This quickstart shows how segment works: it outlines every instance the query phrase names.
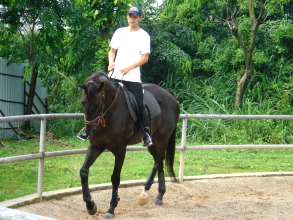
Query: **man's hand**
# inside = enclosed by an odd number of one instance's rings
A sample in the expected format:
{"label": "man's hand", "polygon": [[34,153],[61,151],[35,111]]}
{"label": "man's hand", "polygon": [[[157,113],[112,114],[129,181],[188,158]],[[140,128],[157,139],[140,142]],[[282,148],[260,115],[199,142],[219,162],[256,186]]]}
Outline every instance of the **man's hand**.
{"label": "man's hand", "polygon": [[127,66],[123,68],[122,67],[121,72],[124,76],[125,75],[130,72],[131,68],[132,70],[131,66]]}

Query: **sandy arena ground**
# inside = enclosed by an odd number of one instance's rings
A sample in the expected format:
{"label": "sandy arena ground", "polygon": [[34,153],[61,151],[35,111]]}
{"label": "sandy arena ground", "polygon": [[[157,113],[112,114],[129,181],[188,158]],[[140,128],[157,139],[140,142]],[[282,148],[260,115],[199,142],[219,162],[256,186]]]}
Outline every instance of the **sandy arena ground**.
{"label": "sandy arena ground", "polygon": [[[221,179],[207,179],[191,181],[186,181],[182,184],[167,182],[167,189],[162,206],[157,206],[151,203],[157,194],[157,186],[156,182],[148,193],[150,200],[146,205],[142,206],[138,205],[138,197],[143,188],[142,186],[137,186],[119,189],[119,194],[121,199],[115,213],[117,219],[145,219],[154,220],[163,219],[178,220],[197,219],[220,220],[240,220],[245,219],[284,220],[293,219],[293,176],[277,176],[273,177],[241,177]],[[92,192],[92,196],[98,207],[98,214],[91,216],[87,214],[85,204],[82,199],[82,195],[77,195],[65,197],[59,200],[51,200],[23,207],[17,208],[19,210],[49,217],[62,220],[94,220],[103,219],[103,216],[107,210],[111,195],[111,189]]]}

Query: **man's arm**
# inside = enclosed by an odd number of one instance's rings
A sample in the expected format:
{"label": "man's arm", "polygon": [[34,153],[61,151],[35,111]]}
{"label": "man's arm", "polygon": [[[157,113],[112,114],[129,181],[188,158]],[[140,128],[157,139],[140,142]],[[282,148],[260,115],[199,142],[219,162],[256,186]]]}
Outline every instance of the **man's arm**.
{"label": "man's arm", "polygon": [[108,62],[109,60],[108,71],[114,70],[113,69],[115,68],[115,64],[114,61],[117,49],[115,49],[111,47],[108,53]]}
{"label": "man's arm", "polygon": [[131,65],[125,67],[121,69],[122,74],[124,74],[124,75],[128,73],[131,70],[137,67],[141,66],[146,63],[148,62],[149,54],[147,53],[148,54],[143,54],[141,58],[138,61]]}

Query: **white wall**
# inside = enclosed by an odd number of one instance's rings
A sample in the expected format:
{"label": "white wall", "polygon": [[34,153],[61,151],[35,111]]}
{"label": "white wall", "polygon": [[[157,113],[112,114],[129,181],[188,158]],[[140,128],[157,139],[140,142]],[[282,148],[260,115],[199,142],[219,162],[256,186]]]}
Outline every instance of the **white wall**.
{"label": "white wall", "polygon": [[[24,72],[25,64],[18,64],[14,63],[7,65],[8,61],[4,59],[0,59],[0,109],[5,116],[23,115],[25,111],[25,105],[27,98],[25,98],[25,89],[28,94],[29,88],[26,82],[23,81],[23,76]],[[12,137],[15,133],[7,123],[0,123],[0,138]],[[36,92],[44,104],[46,104],[47,92],[47,88],[41,87],[41,81],[38,77],[36,88]],[[34,103],[41,114],[46,113],[46,110],[42,104],[35,95]],[[13,127],[17,129],[18,125],[16,122],[12,122]],[[39,113],[34,109],[33,109],[34,113]],[[0,117],[4,117],[3,116],[0,111]]]}

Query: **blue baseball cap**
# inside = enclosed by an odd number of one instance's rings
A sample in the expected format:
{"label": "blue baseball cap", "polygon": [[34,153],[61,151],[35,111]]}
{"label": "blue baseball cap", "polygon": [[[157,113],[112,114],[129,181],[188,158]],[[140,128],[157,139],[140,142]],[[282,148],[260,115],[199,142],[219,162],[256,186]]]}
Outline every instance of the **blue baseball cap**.
{"label": "blue baseball cap", "polygon": [[133,14],[137,16],[142,16],[142,9],[141,11],[140,7],[137,6],[133,6],[128,10],[127,14]]}

